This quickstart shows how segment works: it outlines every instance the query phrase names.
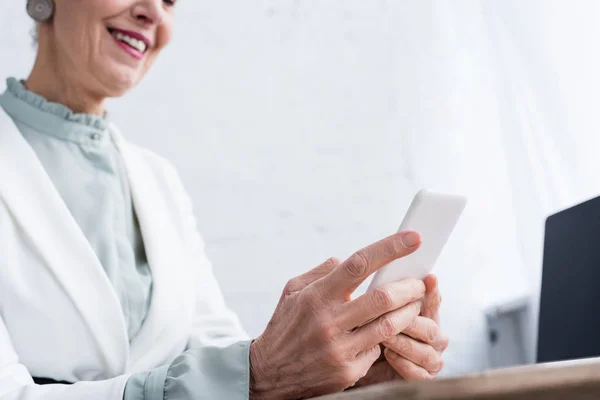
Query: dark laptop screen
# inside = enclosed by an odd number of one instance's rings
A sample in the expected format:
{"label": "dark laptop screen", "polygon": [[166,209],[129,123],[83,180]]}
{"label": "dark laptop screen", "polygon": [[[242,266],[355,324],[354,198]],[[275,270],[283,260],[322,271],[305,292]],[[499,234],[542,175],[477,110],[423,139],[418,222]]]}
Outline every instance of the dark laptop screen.
{"label": "dark laptop screen", "polygon": [[549,217],[546,222],[539,321],[537,362],[548,362],[600,356],[600,196]]}

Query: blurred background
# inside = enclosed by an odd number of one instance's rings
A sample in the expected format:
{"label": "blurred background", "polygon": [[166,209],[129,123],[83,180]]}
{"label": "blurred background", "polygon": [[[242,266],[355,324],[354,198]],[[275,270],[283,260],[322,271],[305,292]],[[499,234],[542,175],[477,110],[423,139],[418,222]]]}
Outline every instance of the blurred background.
{"label": "blurred background", "polygon": [[[433,1],[429,0],[259,0],[179,1],[175,39],[137,90],[110,103],[109,111],[129,140],[152,149],[176,165],[193,200],[209,256],[226,297],[251,335],[259,335],[270,317],[285,282],[334,255],[343,258],[366,245],[396,231],[414,194],[422,187],[468,195],[471,202],[436,267],[444,297],[441,322],[451,338],[445,374],[452,375],[492,368],[501,364],[533,362],[544,222],[547,215],[600,193],[600,115],[598,111],[600,88],[600,2],[580,0]],[[26,78],[33,61],[32,23],[26,15],[22,1],[0,0],[0,77]],[[515,308],[526,315],[498,347],[498,336],[490,330],[490,317]],[[498,354],[513,354],[517,358],[498,361]]]}

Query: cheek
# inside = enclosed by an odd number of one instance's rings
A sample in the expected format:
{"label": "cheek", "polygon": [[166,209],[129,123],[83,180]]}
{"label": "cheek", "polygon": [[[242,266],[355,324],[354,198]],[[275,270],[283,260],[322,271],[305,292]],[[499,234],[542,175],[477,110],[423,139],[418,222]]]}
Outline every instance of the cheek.
{"label": "cheek", "polygon": [[147,57],[143,73],[145,74],[154,62],[162,50],[170,43],[172,36],[171,24],[165,24],[158,29],[157,33],[156,42],[156,46]]}
{"label": "cheek", "polygon": [[54,22],[54,30],[55,40],[65,59],[80,65],[88,64],[96,59],[100,50],[100,46],[102,42],[102,35],[101,26],[94,20],[90,18],[83,18],[87,15],[81,13],[77,14],[72,12],[68,12],[61,15]]}
{"label": "cheek", "polygon": [[169,44],[171,40],[173,31],[173,17],[169,16],[167,21],[158,28],[157,33],[157,45],[156,50],[159,51],[161,50]]}
{"label": "cheek", "polygon": [[94,41],[92,35],[87,30],[75,23],[73,24],[65,24],[61,25],[55,29],[56,41],[63,60],[68,60],[72,64],[80,65],[90,59]]}

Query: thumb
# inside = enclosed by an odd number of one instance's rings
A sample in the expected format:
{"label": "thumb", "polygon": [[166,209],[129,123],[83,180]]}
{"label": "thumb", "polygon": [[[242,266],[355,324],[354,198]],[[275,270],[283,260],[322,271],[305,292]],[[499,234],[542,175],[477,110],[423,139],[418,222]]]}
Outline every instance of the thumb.
{"label": "thumb", "polygon": [[442,301],[441,296],[439,289],[437,277],[434,275],[428,275],[424,281],[426,288],[426,290],[421,311],[421,316],[431,319],[439,325],[440,320],[439,315],[439,309]]}

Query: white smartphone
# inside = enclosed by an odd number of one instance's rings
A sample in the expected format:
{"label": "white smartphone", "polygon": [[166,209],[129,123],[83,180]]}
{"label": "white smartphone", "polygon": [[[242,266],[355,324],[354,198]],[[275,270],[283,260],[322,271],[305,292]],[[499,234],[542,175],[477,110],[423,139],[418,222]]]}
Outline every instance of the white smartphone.
{"label": "white smartphone", "polygon": [[367,291],[377,288],[389,283],[409,278],[424,279],[432,270],[438,258],[455,227],[467,203],[467,197],[458,195],[432,192],[424,189],[416,194],[400,226],[399,231],[408,230],[417,231],[421,236],[421,247],[410,255],[392,262],[381,268],[375,273]]}

